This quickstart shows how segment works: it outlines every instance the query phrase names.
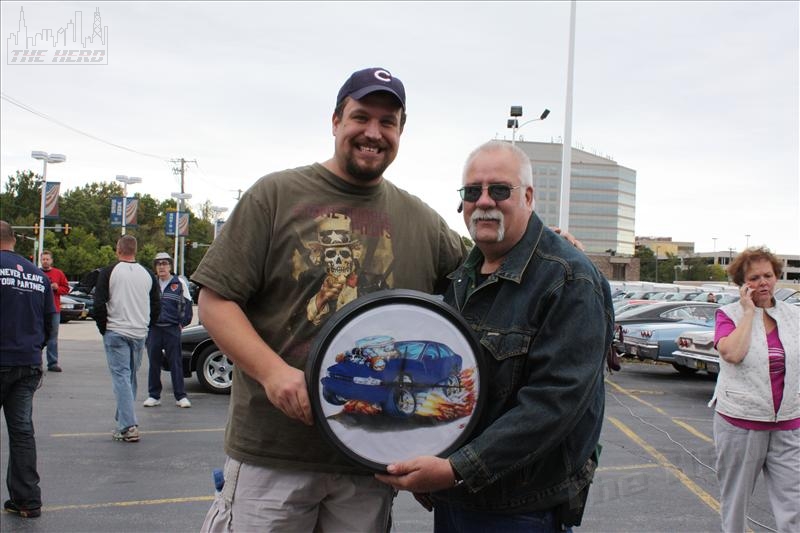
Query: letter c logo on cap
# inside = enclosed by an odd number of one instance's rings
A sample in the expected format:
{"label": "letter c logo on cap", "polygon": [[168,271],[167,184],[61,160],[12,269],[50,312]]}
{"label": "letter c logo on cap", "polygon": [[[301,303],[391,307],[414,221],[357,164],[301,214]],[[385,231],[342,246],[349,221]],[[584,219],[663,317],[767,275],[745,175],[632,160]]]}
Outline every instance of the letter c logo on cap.
{"label": "letter c logo on cap", "polygon": [[384,70],[377,70],[374,72],[374,76],[380,81],[386,83],[390,83],[391,81],[391,74],[388,72]]}

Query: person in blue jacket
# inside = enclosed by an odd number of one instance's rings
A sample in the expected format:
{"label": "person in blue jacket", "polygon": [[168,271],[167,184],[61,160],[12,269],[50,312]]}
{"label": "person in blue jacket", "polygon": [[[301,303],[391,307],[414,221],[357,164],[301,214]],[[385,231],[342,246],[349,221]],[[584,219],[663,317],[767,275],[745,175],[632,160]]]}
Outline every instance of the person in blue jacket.
{"label": "person in blue jacket", "polygon": [[7,479],[9,499],[4,502],[3,509],[27,519],[40,516],[42,506],[32,414],[34,393],[42,380],[42,350],[50,336],[53,316],[56,312],[50,281],[44,273],[28,260],[14,252],[16,238],[9,223],[0,220],[0,304],[3,308],[0,323],[0,407],[4,412],[8,433],[7,449],[9,453]]}
{"label": "person in blue jacket", "polygon": [[551,533],[570,531],[581,523],[590,485],[598,463],[598,446],[605,404],[604,363],[612,340],[614,317],[609,284],[587,256],[546,227],[535,212],[532,165],[527,153],[505,141],[489,141],[471,153],[464,168],[461,192],[464,221],[475,244],[465,262],[450,277],[452,282],[443,300],[458,310],[480,340],[488,389],[480,392],[488,398],[476,429],[466,444],[445,457],[422,456],[387,465],[387,473],[375,477],[397,489],[411,490],[424,507],[434,510],[434,533],[483,533],[487,531]]}
{"label": "person in blue jacket", "polygon": [[160,312],[158,321],[150,326],[147,341],[149,363],[148,388],[149,397],[143,402],[143,407],[154,407],[160,405],[162,388],[161,380],[162,356],[166,359],[170,371],[174,397],[179,408],[190,408],[191,404],[185,391],[180,338],[182,328],[189,324],[193,318],[192,301],[188,286],[181,278],[171,273],[172,259],[167,252],[159,252],[154,258],[154,268],[160,287]]}

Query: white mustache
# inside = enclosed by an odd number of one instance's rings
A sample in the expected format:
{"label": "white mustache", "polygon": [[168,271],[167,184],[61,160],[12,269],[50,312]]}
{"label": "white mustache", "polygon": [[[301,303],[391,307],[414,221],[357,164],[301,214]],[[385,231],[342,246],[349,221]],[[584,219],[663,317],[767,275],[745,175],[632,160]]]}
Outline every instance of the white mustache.
{"label": "white mustache", "polygon": [[499,222],[502,226],[504,219],[503,213],[499,210],[494,208],[487,210],[479,209],[475,209],[470,217],[470,222],[473,223],[477,222],[479,219],[484,220],[491,220]]}

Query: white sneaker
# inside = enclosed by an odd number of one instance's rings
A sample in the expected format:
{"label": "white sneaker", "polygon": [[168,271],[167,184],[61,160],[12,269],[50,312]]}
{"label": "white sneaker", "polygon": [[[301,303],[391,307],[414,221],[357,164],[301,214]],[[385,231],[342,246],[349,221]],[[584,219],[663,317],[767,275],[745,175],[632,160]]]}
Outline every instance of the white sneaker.
{"label": "white sneaker", "polygon": [[145,407],[152,407],[160,405],[161,403],[160,399],[157,399],[152,397],[148,397],[143,403],[144,408]]}
{"label": "white sneaker", "polygon": [[190,408],[192,403],[188,400],[189,399],[185,397],[181,399],[175,402],[178,407],[185,408]]}

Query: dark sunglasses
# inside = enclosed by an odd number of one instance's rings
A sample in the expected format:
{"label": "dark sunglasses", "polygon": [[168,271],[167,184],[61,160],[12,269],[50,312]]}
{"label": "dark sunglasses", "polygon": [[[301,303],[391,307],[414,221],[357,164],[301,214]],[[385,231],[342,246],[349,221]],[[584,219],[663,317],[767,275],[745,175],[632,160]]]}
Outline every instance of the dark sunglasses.
{"label": "dark sunglasses", "polygon": [[156,260],[155,265],[158,266],[170,265],[170,262],[168,261],[157,261]]}
{"label": "dark sunglasses", "polygon": [[513,190],[520,188],[520,185],[512,186],[505,184],[492,184],[487,186],[475,185],[468,185],[458,190],[462,199],[469,202],[477,202],[482,195],[482,191],[488,189],[490,198],[497,202],[505,200],[509,198]]}

